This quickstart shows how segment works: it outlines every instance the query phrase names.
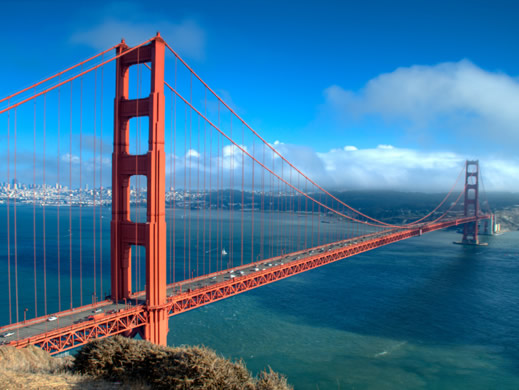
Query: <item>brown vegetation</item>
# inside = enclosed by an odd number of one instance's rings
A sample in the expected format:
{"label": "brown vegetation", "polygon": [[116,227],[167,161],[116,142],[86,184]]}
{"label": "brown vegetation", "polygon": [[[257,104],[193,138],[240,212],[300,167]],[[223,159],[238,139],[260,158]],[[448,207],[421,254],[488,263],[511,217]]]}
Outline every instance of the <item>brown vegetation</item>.
{"label": "brown vegetation", "polygon": [[204,347],[160,347],[145,341],[138,341],[116,336],[108,339],[95,341],[83,347],[75,357],[56,358],[33,346],[18,351],[13,347],[0,347],[0,388],[47,389],[130,389],[134,390],[155,389],[199,389],[262,390],[291,390],[285,378],[271,370],[261,372],[258,377],[253,377],[241,361],[234,362],[217,355],[214,351]]}
{"label": "brown vegetation", "polygon": [[76,356],[74,367],[78,372],[109,381],[125,382],[129,379],[148,384],[154,389],[215,389],[244,390],[281,390],[290,389],[285,378],[271,371],[262,372],[258,378],[253,378],[242,362],[233,362],[217,355],[214,351],[204,347],[162,347],[143,341],[138,341],[121,337],[113,337],[107,340],[95,341],[84,347]]}

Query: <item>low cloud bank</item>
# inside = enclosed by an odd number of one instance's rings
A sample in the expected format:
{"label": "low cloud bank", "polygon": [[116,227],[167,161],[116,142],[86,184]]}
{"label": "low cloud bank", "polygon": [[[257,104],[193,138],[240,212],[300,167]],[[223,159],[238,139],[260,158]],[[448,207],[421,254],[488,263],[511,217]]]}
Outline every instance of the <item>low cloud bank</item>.
{"label": "low cloud bank", "polygon": [[[377,147],[362,149],[349,145],[322,153],[316,152],[309,148],[279,143],[276,146],[280,152],[317,182],[325,186],[342,190],[367,189],[383,189],[432,192],[448,191],[455,182],[460,171],[464,166],[467,156],[451,152],[429,152],[395,147],[390,145],[378,145]],[[519,161],[491,157],[479,161],[485,189],[489,191],[519,191],[519,184],[517,180],[519,176]]]}

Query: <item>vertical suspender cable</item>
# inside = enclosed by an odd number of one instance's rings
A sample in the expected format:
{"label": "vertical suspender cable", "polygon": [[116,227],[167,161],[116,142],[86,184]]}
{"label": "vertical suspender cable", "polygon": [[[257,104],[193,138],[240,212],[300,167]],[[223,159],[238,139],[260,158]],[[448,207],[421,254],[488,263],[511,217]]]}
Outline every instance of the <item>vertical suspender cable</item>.
{"label": "vertical suspender cable", "polygon": [[[270,250],[269,254],[271,258],[275,255],[273,253],[274,237],[273,217],[274,213],[274,176],[270,174],[270,197],[269,218],[270,224],[269,228],[270,240]],[[275,158],[273,153],[271,154],[272,158],[272,171],[275,172]]]}
{"label": "vertical suspender cable", "polygon": [[[192,162],[192,108],[189,111],[189,147],[188,152],[189,156],[188,177],[188,195],[190,202],[189,201],[190,207],[192,201],[191,190]],[[191,267],[191,226],[192,214],[191,209],[189,213],[188,226],[188,278],[192,278]],[[190,102],[192,105],[192,74],[191,72],[190,85]]]}
{"label": "vertical suspender cable", "polygon": [[47,95],[44,93],[44,102],[43,125],[43,175],[42,173],[43,181],[43,204],[42,208],[43,230],[43,257],[44,279],[44,313],[46,316],[48,312],[47,299],[47,289],[46,266],[46,216],[45,212],[46,194],[46,158],[45,154],[46,150],[46,99]]}
{"label": "vertical suspender cable", "polygon": [[[104,299],[103,284],[103,226],[102,222],[103,214],[103,177],[102,173],[103,169],[103,113],[104,71],[104,66],[101,69],[101,78],[100,111],[100,133],[99,140],[100,138],[99,147],[99,177],[100,186],[99,199],[100,208],[99,219],[99,258],[100,284],[100,288],[101,298]],[[101,58],[104,59],[104,54]]]}
{"label": "vertical suspender cable", "polygon": [[[204,139],[203,150],[203,198],[204,200],[202,204],[203,206],[203,234],[202,238],[203,246],[202,250],[203,256],[203,261],[202,259],[203,267],[203,274],[206,275],[206,216],[207,210],[206,195],[207,197],[206,188],[206,159],[207,155],[206,142],[206,122],[204,119],[203,126]],[[204,104],[204,113],[207,117],[207,102],[206,98],[208,90],[204,89],[205,93]]]}
{"label": "vertical suspender cable", "polygon": [[349,239],[350,237],[351,224],[349,220],[347,220],[345,221],[346,225],[346,239]]}
{"label": "vertical suspender cable", "polygon": [[[283,232],[284,230],[285,238],[284,249],[286,253],[290,253],[291,239],[290,233],[291,231],[291,212],[290,208],[291,194],[291,190],[288,184],[290,180],[290,176],[291,170],[289,166],[284,169],[285,180],[283,192],[284,200],[284,216],[283,221],[284,227]],[[288,171],[286,170],[288,167]]]}
{"label": "vertical suspender cable", "polygon": [[60,122],[61,108],[61,86],[58,90],[58,110],[57,133],[57,198],[56,217],[57,237],[57,257],[58,297],[58,311],[61,311],[61,261],[60,234],[60,204],[61,200],[60,177],[60,128],[61,120]]}
{"label": "vertical suspender cable", "polygon": [[[277,193],[278,203],[278,219],[277,223],[278,229],[278,233],[277,237],[278,241],[278,255],[284,254],[284,244],[283,240],[282,235],[281,221],[283,221],[282,212],[284,201],[283,195],[282,194],[284,185],[283,181],[278,179],[278,189]],[[283,164],[284,166],[283,160],[280,160],[281,170],[281,177],[283,180]]]}
{"label": "vertical suspender cable", "polygon": [[[213,217],[211,212],[212,208],[212,164],[213,166],[212,159],[212,141],[213,137],[212,136],[213,132],[210,128],[209,133],[209,191],[208,195],[209,211],[210,209],[209,216],[209,233],[208,242],[209,246],[208,253],[209,254],[208,259],[208,272],[211,273],[212,255],[212,239],[213,221]],[[204,96],[206,96],[205,101],[205,107],[207,111],[207,88]]]}
{"label": "vertical suspender cable", "polygon": [[36,99],[34,103],[33,135],[33,187],[32,191],[33,197],[33,268],[34,290],[34,317],[37,317],[37,306],[38,301],[37,296],[37,260],[36,237]]}
{"label": "vertical suspender cable", "polygon": [[220,183],[219,184],[220,171],[219,167],[220,161],[220,135],[221,134],[217,133],[217,163],[216,167],[217,171],[216,178],[217,183],[216,184],[216,250],[215,248],[216,254],[215,258],[216,260],[216,271],[220,270],[219,265],[219,258],[220,254],[219,247],[219,236],[220,214],[220,195],[219,191]]}
{"label": "vertical suspender cable", "polygon": [[[339,224],[336,224],[335,230],[334,233],[333,241],[338,241],[339,239]],[[337,208],[334,208],[334,210],[339,210],[339,202],[335,202],[337,203]],[[333,199],[332,201],[332,206],[333,204]]]}
{"label": "vertical suspender cable", "polygon": [[318,217],[317,226],[317,244],[318,246],[321,245],[321,235],[320,231],[321,219],[322,218],[321,213],[320,207],[321,201],[321,195],[319,192],[319,201],[317,213]]}
{"label": "vertical suspender cable", "polygon": [[[254,214],[255,204],[254,202],[255,190],[254,186],[255,182],[255,162],[252,158],[251,164],[251,168],[252,172],[251,177],[252,177],[251,188],[251,240],[251,263],[254,262],[254,222]],[[253,138],[252,150],[252,154],[255,158],[255,143]]]}
{"label": "vertical suspender cable", "polygon": [[[297,202],[297,241],[298,245],[297,250],[302,249],[300,245],[302,240],[301,239],[302,227],[301,227],[299,222],[301,215],[301,197],[299,194]],[[297,188],[299,189],[301,188],[300,183],[300,175],[298,175],[297,178]]]}
{"label": "vertical suspender cable", "polygon": [[222,251],[221,254],[221,266],[224,270],[224,254],[226,253],[224,235],[224,217],[226,214],[224,210],[225,192],[224,188],[225,182],[225,144],[226,140],[222,137],[222,152],[221,169],[221,173],[220,177],[221,181],[221,202],[222,218],[220,222],[221,223],[220,238],[220,247]]}
{"label": "vertical suspender cable", "polygon": [[[17,234],[17,196],[15,196],[13,204],[14,212],[14,248],[15,270],[15,304],[16,322],[19,323],[19,312],[18,281],[18,257]],[[17,108],[14,111],[14,179],[18,185],[17,172]]]}
{"label": "vertical suspender cable", "polygon": [[169,209],[169,243],[169,275],[170,283],[174,283],[174,264],[173,260],[174,258],[175,244],[173,240],[174,222],[174,216],[173,209],[174,211],[175,198],[174,193],[175,187],[173,184],[173,165],[175,157],[173,153],[173,122],[174,118],[173,101],[173,92],[171,91],[170,110],[170,145],[170,162],[169,160],[170,170],[169,190],[171,198],[170,198],[173,203]]}
{"label": "vertical suspender cable", "polygon": [[[264,231],[265,209],[265,171],[266,170],[262,169],[262,177],[261,182],[262,188],[261,211],[261,218],[260,241],[260,256],[263,260],[264,256]],[[265,146],[263,143],[262,148],[262,164],[265,165]]]}
{"label": "vertical suspender cable", "polygon": [[[278,227],[278,236],[281,242],[281,254],[286,253],[287,245],[287,235],[282,233],[285,231],[280,226],[285,222],[284,214],[286,207],[286,199],[285,195],[286,189],[286,183],[280,180],[280,187],[278,195],[280,197],[280,201]],[[281,178],[286,181],[284,174],[285,170],[284,169],[284,163],[281,159]]]}
{"label": "vertical suspender cable", "polygon": [[82,148],[83,126],[83,77],[81,77],[80,86],[80,148],[79,181],[79,264],[80,286],[80,306],[83,306],[83,286],[82,263],[82,258],[83,254],[82,247],[82,205],[83,201],[82,180]]}
{"label": "vertical suspender cable", "polygon": [[314,210],[315,202],[312,201],[311,206],[312,204],[311,215],[311,241],[310,246],[313,247],[314,247]]}
{"label": "vertical suspender cable", "polygon": [[[293,204],[292,206],[293,200],[293,195],[294,193],[292,188],[288,184],[287,187],[287,215],[288,227],[287,225],[288,234],[287,251],[292,252],[293,244]],[[289,165],[288,180],[288,182],[291,186],[292,182],[292,174],[293,170]]]}
{"label": "vertical suspender cable", "polygon": [[[173,240],[171,248],[173,259],[173,284],[176,280],[176,195],[177,191],[176,184],[176,149],[177,109],[177,96],[178,95],[174,94],[174,110],[173,115],[174,119],[173,136],[173,190],[173,229],[172,227],[173,235]],[[175,91],[177,87],[177,59],[175,56]]]}
{"label": "vertical suspender cable", "polygon": [[[299,249],[298,244],[299,240],[298,236],[299,232],[298,219],[298,212],[299,196],[301,195],[294,190],[293,208],[294,222],[293,237],[294,235],[293,244],[293,249],[291,250],[295,251]],[[295,175],[297,175],[293,178],[293,182],[294,186],[298,188],[298,175],[296,171]]]}
{"label": "vertical suspender cable", "polygon": [[[222,135],[221,137],[221,144],[220,142],[221,150],[218,151],[221,153],[221,157],[218,168],[220,171],[219,181],[220,195],[220,203],[219,208],[220,212],[219,225],[219,242],[218,255],[220,259],[220,270],[223,270],[223,235],[223,218],[222,218],[224,214],[223,209],[223,203],[224,193],[223,191],[224,173],[223,169],[224,165],[224,145],[225,141]],[[220,125],[220,102],[218,102],[218,125],[220,129]]]}
{"label": "vertical suspender cable", "polygon": [[[233,173],[234,145],[230,144],[229,172],[229,235],[228,239],[229,247],[229,267],[234,267],[233,258],[233,248],[234,250],[233,241],[233,195]],[[231,139],[233,138],[232,133],[232,115],[231,113],[230,122],[230,135]]]}
{"label": "vertical suspender cable", "polygon": [[[245,208],[244,199],[244,170],[245,156],[243,152],[241,153],[242,159],[241,158],[242,175],[241,180],[242,184],[241,205],[241,249],[240,264],[243,265],[244,261],[244,206]],[[242,143],[245,147],[244,130],[244,126],[242,123]]]}
{"label": "vertical suspender cable", "polygon": [[187,257],[186,252],[187,220],[187,105],[185,106],[184,125],[184,186],[183,190],[184,196],[183,195],[184,217],[183,219],[184,227],[183,256],[184,270],[183,280],[186,280],[186,261]]}
{"label": "vertical suspender cable", "polygon": [[[305,197],[305,214],[304,221],[305,219],[304,234],[304,244],[306,249],[307,247],[307,224],[308,206],[308,198]],[[306,179],[305,181],[305,193],[308,193],[307,185],[308,181]]]}
{"label": "vertical suspender cable", "polygon": [[197,204],[198,202],[197,211],[197,224],[196,222],[197,227],[196,242],[197,242],[196,249],[196,273],[199,277],[199,247],[200,249],[199,240],[199,231],[200,209],[200,202],[199,204],[200,198],[200,159],[200,116],[197,115],[198,119],[197,145],[197,154],[198,152],[197,159]]}
{"label": "vertical suspender cable", "polygon": [[[220,227],[221,223],[221,199],[222,195],[220,191],[220,179],[221,175],[220,168],[221,162],[223,158],[223,142],[221,145],[220,142],[221,134],[217,134],[218,138],[218,146],[217,154],[218,152],[217,167],[217,241],[216,252],[217,266],[217,270],[222,270],[221,263],[222,249],[220,245],[221,239],[221,231]],[[220,129],[220,102],[218,102],[218,126]],[[222,151],[222,158],[220,158],[220,154]]]}
{"label": "vertical suspender cable", "polygon": [[96,146],[97,128],[96,130],[97,114],[97,70],[96,68],[94,79],[94,107],[93,130],[93,186],[92,190],[93,198],[93,207],[92,220],[93,224],[92,228],[93,262],[93,300],[95,304],[96,298],[97,287],[96,272],[96,219],[97,221],[96,209]]}
{"label": "vertical suspender cable", "polygon": [[[12,307],[11,284],[11,242],[10,233],[11,229],[10,218],[10,200],[11,196],[14,192],[14,185],[7,198],[7,245],[8,249],[7,254],[8,283],[9,314],[9,324],[13,323],[12,322]],[[8,117],[7,146],[7,175],[8,185],[10,185],[10,121],[10,111],[8,111]],[[16,196],[16,194],[13,195]]]}
{"label": "vertical suspender cable", "polygon": [[73,284],[72,277],[73,273],[72,258],[72,193],[73,195],[72,186],[72,129],[73,107],[73,85],[71,81],[70,86],[70,113],[69,136],[69,190],[68,194],[69,210],[69,229],[68,233],[69,239],[69,279],[70,309],[74,308],[73,307]]}
{"label": "vertical suspender cable", "polygon": [[[294,222],[293,237],[294,235],[293,244],[293,249],[291,250],[298,250],[298,234],[299,230],[298,221],[298,212],[297,214],[299,199],[299,193],[297,193],[294,189],[293,204],[293,210]],[[297,172],[295,172],[295,176],[293,179],[293,183],[296,188],[297,186],[297,182],[298,176]]]}

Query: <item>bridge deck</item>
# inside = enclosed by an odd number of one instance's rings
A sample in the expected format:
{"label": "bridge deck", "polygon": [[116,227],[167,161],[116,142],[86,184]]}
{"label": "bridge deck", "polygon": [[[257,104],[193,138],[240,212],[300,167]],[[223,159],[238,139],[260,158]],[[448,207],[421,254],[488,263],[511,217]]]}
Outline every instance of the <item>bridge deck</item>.
{"label": "bridge deck", "polygon": [[[168,302],[166,306],[169,317],[261,286],[360,253],[388,244],[436,230],[473,221],[472,218],[453,219],[431,225],[422,225],[407,229],[396,229],[367,235],[332,243],[234,268],[209,274],[167,286]],[[57,353],[82,345],[95,338],[100,338],[123,333],[129,334],[144,326],[147,322],[144,292],[135,294],[128,302],[114,303],[108,300],[53,315],[58,318],[53,321],[47,321],[51,315],[0,328],[0,334],[13,333],[1,339],[5,343],[19,347],[31,344],[37,345],[52,353]]]}

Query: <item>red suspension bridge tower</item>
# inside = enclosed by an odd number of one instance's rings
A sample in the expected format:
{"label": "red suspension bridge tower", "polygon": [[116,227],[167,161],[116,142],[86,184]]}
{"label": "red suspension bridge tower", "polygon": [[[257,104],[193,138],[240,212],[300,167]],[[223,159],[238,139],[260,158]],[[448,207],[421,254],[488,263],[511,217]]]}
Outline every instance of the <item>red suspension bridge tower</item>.
{"label": "red suspension bridge tower", "polygon": [[464,198],[464,216],[468,217],[472,216],[476,217],[475,221],[464,225],[462,244],[479,244],[478,232],[479,200],[479,160],[472,161],[468,160],[466,162],[466,168]]}
{"label": "red suspension bridge tower", "polygon": [[[148,321],[143,333],[145,339],[157,344],[166,345],[168,329],[166,286],[166,232],[165,209],[165,162],[164,139],[164,66],[165,43],[158,33],[151,43],[118,58],[116,64],[116,94],[114,108],[114,145],[112,161],[112,210],[111,233],[111,294],[115,302],[130,298],[132,293],[131,278],[131,245],[137,245],[145,248],[146,274],[146,307]],[[130,218],[130,176],[142,175],[147,177],[147,214],[145,223],[132,222]],[[129,99],[129,67],[142,63],[149,63],[151,68],[151,81],[150,96],[143,98]],[[149,144],[147,153],[140,155],[130,155],[129,150],[130,118],[149,117]],[[117,55],[122,54],[129,49],[123,42],[117,49]]]}

